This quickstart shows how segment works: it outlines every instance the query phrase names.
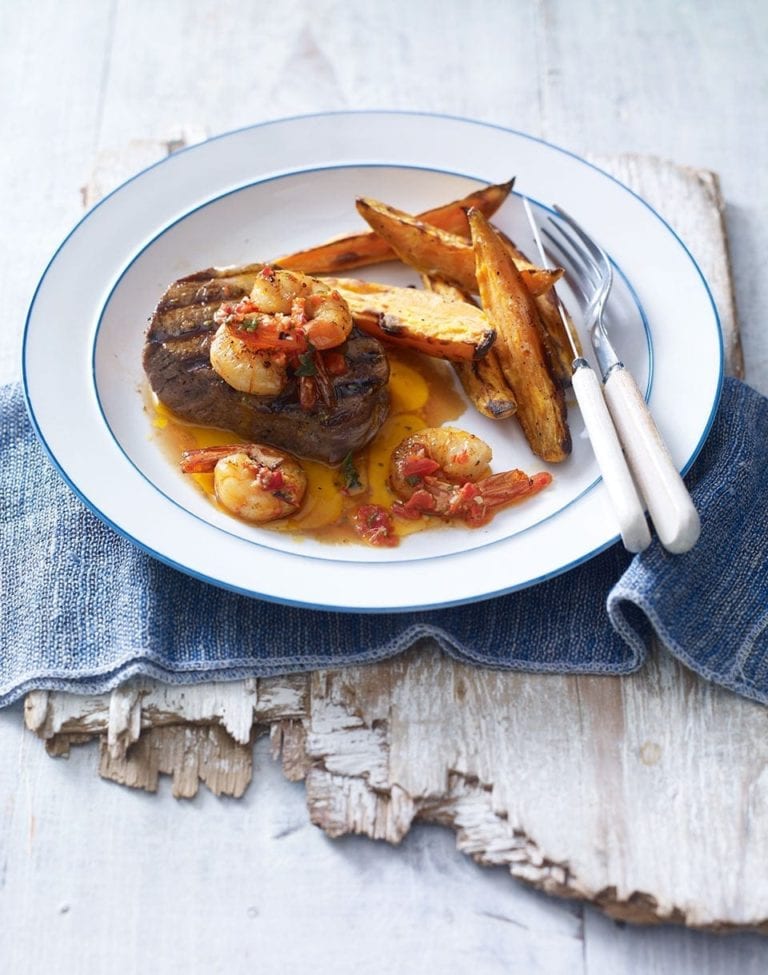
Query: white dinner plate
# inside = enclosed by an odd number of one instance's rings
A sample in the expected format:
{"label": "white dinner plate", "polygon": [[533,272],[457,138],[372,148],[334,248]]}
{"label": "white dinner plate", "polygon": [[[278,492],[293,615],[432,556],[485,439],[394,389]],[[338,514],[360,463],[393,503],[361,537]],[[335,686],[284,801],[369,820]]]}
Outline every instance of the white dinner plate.
{"label": "white dinner plate", "polygon": [[[23,344],[23,370],[28,409],[38,435],[65,480],[95,514],[145,551],[191,575],[248,595],[295,605],[361,611],[404,610],[464,603],[527,587],[576,566],[617,541],[619,534],[576,407],[569,408],[574,453],[565,463],[550,466],[554,483],[535,498],[506,510],[481,529],[446,527],[409,536],[395,549],[329,544],[246,525],[219,512],[162,453],[143,405],[141,354],[147,319],[170,281],[200,268],[267,260],[361,226],[353,204],[359,194],[379,198],[409,211],[420,211],[462,196],[478,186],[516,176],[515,192],[531,198],[542,220],[553,202],[567,209],[608,252],[618,271],[607,313],[620,355],[637,377],[679,470],[690,467],[712,423],[722,381],[722,346],[717,312],[704,278],[684,244],[652,208],[616,180],[575,155],[524,134],[466,120],[408,113],[365,112],[320,115],[275,121],[233,132],[177,153],[134,177],[95,206],[65,239],[43,274],[29,312]],[[456,424],[477,433],[494,447],[493,470],[521,467],[530,472],[547,468],[527,448],[515,421],[489,422],[469,408]],[[526,249],[533,250],[519,198],[511,196],[494,220]],[[415,278],[392,264],[364,269],[360,276],[411,283]],[[577,316],[574,298],[564,286],[562,295]]]}

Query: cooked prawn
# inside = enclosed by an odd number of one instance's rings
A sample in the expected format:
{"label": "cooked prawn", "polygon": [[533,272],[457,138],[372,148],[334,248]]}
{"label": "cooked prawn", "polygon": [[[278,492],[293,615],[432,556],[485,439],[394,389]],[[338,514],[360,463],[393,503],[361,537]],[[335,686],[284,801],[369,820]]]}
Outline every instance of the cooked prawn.
{"label": "cooked prawn", "polygon": [[287,381],[286,355],[282,353],[271,355],[254,351],[223,322],[215,334],[210,347],[210,361],[215,372],[236,390],[254,395],[275,396],[282,391]]}
{"label": "cooked prawn", "polygon": [[424,475],[432,475],[439,471],[443,472],[445,479],[454,482],[477,481],[489,472],[489,465],[492,458],[492,450],[485,442],[473,434],[450,427],[426,428],[403,440],[393,452],[390,473],[390,483],[397,494],[406,499],[411,496]]}
{"label": "cooked prawn", "polygon": [[278,327],[284,324],[283,317],[288,316],[296,328],[301,328],[307,340],[317,349],[321,350],[334,347],[344,342],[352,329],[352,317],[346,301],[337,292],[323,282],[302,273],[266,267],[259,275],[251,291],[250,300],[260,312],[275,318]]}
{"label": "cooked prawn", "polygon": [[352,317],[348,305],[338,292],[321,281],[301,273],[274,269],[266,265],[258,275],[248,298],[234,306],[229,303],[223,304],[215,316],[217,321],[224,321],[234,330],[244,333],[242,337],[253,350],[301,351],[310,343],[317,349],[323,350],[342,344],[350,334],[352,327]]}
{"label": "cooked prawn", "polygon": [[[238,390],[258,395],[278,395],[287,380],[286,365],[301,366],[305,355],[334,348],[346,340],[352,330],[352,316],[345,300],[322,282],[300,273],[273,269],[266,265],[258,275],[249,297],[235,304],[223,303],[213,317],[220,326],[211,348],[211,365],[225,381]],[[316,371],[314,363],[310,373],[313,377]],[[307,371],[298,374],[307,378]]]}
{"label": "cooked prawn", "polygon": [[230,512],[247,521],[262,524],[289,516],[300,508],[306,491],[307,479],[304,470],[294,458],[267,446],[255,444],[232,444],[187,451],[182,455],[181,468],[184,473],[213,472],[215,495],[220,504]]}
{"label": "cooked prawn", "polygon": [[492,451],[488,444],[473,434],[453,428],[424,428],[402,441],[393,453],[390,469],[390,485],[402,500],[393,506],[393,511],[400,516],[413,519],[429,514],[461,519],[474,528],[490,521],[496,509],[533,495],[551,483],[552,477],[547,471],[530,476],[517,469],[496,474],[489,474]]}

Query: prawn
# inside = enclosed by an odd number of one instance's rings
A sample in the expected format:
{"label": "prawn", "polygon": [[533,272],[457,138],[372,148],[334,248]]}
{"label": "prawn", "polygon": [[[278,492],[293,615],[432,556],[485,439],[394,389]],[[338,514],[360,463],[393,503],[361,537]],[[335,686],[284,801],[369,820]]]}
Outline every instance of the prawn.
{"label": "prawn", "polygon": [[552,482],[552,476],[546,471],[529,476],[517,469],[490,475],[491,448],[483,440],[470,433],[449,427],[423,429],[403,440],[393,452],[390,469],[390,486],[402,500],[393,505],[392,511],[401,517],[416,519],[426,514],[463,519],[470,527],[478,527],[488,523],[497,509],[535,494]]}
{"label": "prawn", "polygon": [[253,395],[276,396],[283,390],[287,381],[287,362],[285,353],[270,355],[254,351],[226,325],[222,322],[215,334],[210,347],[210,362],[215,372],[236,390]]}
{"label": "prawn", "polygon": [[287,381],[286,365],[292,365],[301,378],[313,377],[324,369],[315,360],[308,362],[306,357],[339,346],[348,338],[353,325],[351,313],[344,298],[322,282],[300,273],[273,269],[266,265],[259,273],[249,296],[235,304],[225,301],[214,314],[214,321],[219,325],[210,353],[212,367],[227,383],[240,391],[260,395],[274,396],[281,392]]}
{"label": "prawn", "polygon": [[247,521],[262,524],[289,516],[299,509],[303,501],[307,485],[307,477],[302,467],[294,458],[265,445],[253,444],[232,444],[187,451],[182,455],[181,470],[185,473],[213,473],[215,495],[220,504],[231,513]]}

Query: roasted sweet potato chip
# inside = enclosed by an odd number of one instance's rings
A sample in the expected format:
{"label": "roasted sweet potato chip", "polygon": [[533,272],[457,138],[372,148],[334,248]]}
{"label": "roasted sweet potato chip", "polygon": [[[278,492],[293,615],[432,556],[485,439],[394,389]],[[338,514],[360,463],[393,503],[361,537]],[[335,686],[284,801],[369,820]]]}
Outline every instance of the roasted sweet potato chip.
{"label": "roasted sweet potato chip", "polygon": [[477,276],[482,306],[498,334],[496,349],[505,378],[514,392],[517,403],[517,417],[532,450],[542,459],[552,462],[563,461],[572,450],[563,393],[553,379],[549,370],[543,345],[537,307],[518,270],[498,234],[479,211],[470,211],[469,219],[477,265]]}
{"label": "roasted sweet potato chip", "polygon": [[[389,243],[371,230],[364,233],[340,237],[318,246],[282,257],[275,262],[282,267],[311,274],[339,274],[357,268],[391,260],[396,256]],[[507,197],[514,183],[512,179],[504,183],[489,185],[461,199],[420,214],[418,219],[438,228],[469,237],[466,210],[474,206],[489,217],[496,212]]]}
{"label": "roasted sweet potato chip", "polygon": [[[449,280],[468,292],[477,294],[478,288],[475,267],[475,256],[471,244],[460,236],[432,226],[404,212],[374,200],[362,198],[357,201],[357,209],[378,235],[386,239],[401,260],[421,273]],[[536,267],[525,260],[519,269],[526,286],[534,296],[551,287],[561,277],[562,269],[550,270]]]}
{"label": "roasted sweet potato chip", "polygon": [[356,325],[363,330],[383,340],[419,351],[431,356],[452,360],[472,361],[486,355],[494,342],[495,334],[486,317],[477,306],[447,300],[432,292],[393,286],[354,279],[326,278],[327,283],[347,301]]}
{"label": "roasted sweet potato chip", "polygon": [[[487,354],[480,359],[471,362],[463,361],[454,361],[452,365],[468,398],[480,413],[491,419],[505,419],[515,414],[517,407],[515,397],[504,376],[496,347],[491,347]],[[447,300],[471,303],[471,297],[450,283],[438,278],[433,278],[423,275],[422,279],[426,287]]]}

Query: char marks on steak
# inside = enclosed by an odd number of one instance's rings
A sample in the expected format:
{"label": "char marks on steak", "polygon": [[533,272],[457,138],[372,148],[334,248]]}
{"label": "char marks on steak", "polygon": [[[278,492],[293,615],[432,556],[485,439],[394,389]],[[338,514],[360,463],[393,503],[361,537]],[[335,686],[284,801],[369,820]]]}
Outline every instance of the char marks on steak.
{"label": "char marks on steak", "polygon": [[235,302],[250,294],[255,277],[265,265],[256,264],[239,267],[206,269],[176,281],[166,290],[152,315],[146,337],[143,358],[145,371],[154,393],[174,414],[189,422],[232,430],[249,441],[269,443],[303,457],[335,465],[371,440],[387,416],[388,406],[387,380],[390,368],[380,342],[355,330],[339,349],[346,356],[347,372],[331,377],[337,403],[331,410],[320,403],[309,412],[299,406],[297,382],[291,378],[281,395],[269,399],[240,392],[229,386],[211,367],[209,356],[210,343],[217,327],[213,317],[221,302]]}

